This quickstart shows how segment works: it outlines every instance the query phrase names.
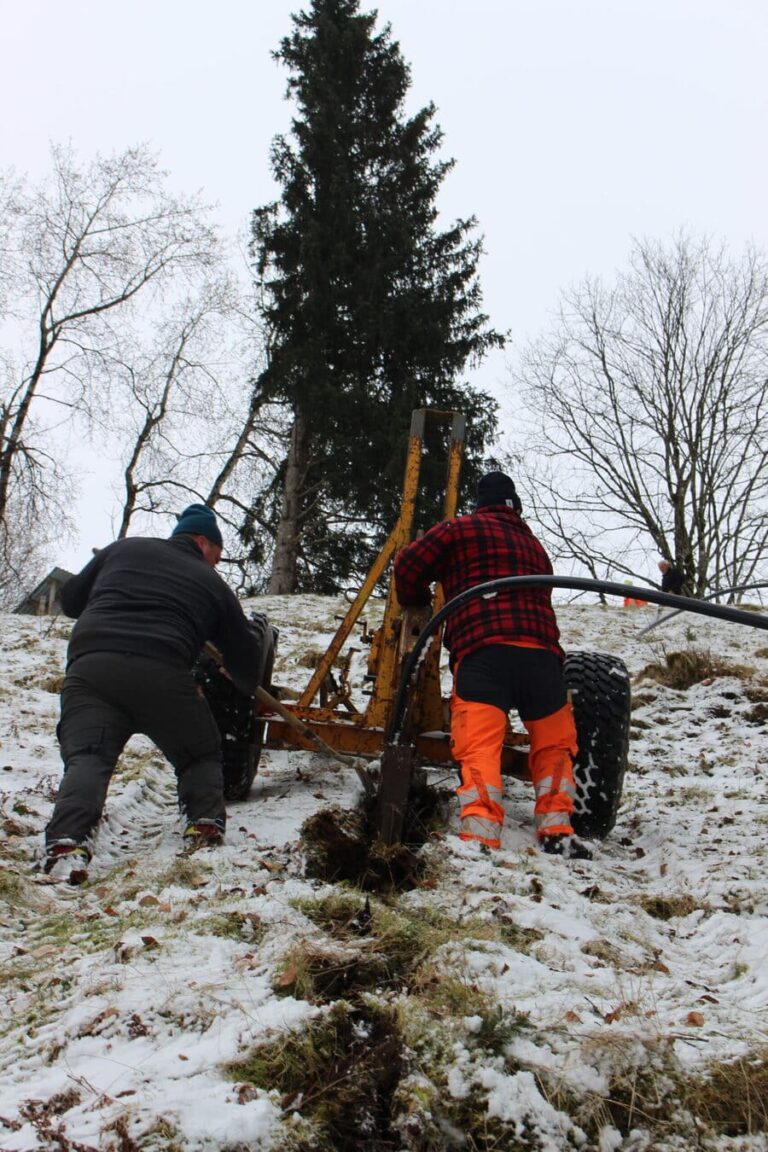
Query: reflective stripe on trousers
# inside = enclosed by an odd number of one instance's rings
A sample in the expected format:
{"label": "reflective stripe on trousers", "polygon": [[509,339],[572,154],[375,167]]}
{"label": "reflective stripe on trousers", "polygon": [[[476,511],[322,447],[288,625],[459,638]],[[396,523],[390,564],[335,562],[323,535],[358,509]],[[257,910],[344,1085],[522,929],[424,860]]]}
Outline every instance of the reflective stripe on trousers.
{"label": "reflective stripe on trousers", "polygon": [[572,834],[571,816],[575,797],[575,784],[573,772],[573,759],[577,751],[577,738],[571,705],[567,703],[563,708],[541,719],[523,721],[530,738],[529,769],[536,793],[535,824],[538,835],[557,833]]}
{"label": "reflective stripe on trousers", "polygon": [[507,722],[506,714],[493,705],[465,701],[454,694],[451,707],[451,741],[453,757],[461,763],[462,784],[457,790],[460,806],[461,840],[478,840],[494,848],[500,847],[500,834],[504,818],[504,810],[502,806],[501,754]]}

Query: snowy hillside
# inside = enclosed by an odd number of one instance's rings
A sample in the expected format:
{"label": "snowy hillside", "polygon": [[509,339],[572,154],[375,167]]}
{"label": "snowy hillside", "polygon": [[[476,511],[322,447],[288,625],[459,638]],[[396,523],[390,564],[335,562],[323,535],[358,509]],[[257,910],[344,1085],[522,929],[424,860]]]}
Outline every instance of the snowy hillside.
{"label": "snowy hillside", "polygon": [[[184,858],[172,771],[145,740],[131,741],[113,782],[88,884],[75,889],[40,882],[41,838],[61,771],[54,731],[69,622],[4,616],[0,720],[0,953],[4,1010],[0,1043],[0,1150],[151,1150],[357,1149],[434,1152],[439,1149],[640,1152],[765,1150],[768,1145],[768,728],[768,632],[685,615],[638,639],[656,610],[562,606],[559,617],[566,649],[610,652],[625,660],[633,677],[631,764],[617,828],[586,863],[539,855],[532,836],[532,789],[522,782],[506,781],[503,849],[492,855],[456,839],[456,808],[423,850],[426,871],[412,891],[366,897],[348,884],[327,884],[307,874],[302,824],[321,808],[356,806],[361,789],[353,772],[334,773],[319,755],[265,751],[250,800],[230,806],[226,845]],[[275,683],[299,689],[346,605],[317,597],[254,601],[281,629]],[[652,665],[706,665],[691,687],[670,687],[641,672]]]}

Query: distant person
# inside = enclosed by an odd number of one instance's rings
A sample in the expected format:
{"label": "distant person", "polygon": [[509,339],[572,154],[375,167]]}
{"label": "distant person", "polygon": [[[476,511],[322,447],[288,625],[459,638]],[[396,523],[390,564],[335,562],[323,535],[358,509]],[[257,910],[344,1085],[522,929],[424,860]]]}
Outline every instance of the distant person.
{"label": "distant person", "polygon": [[[647,607],[648,602],[643,599],[632,597],[628,595],[623,598],[623,606],[626,608],[638,608]],[[632,585],[632,581],[628,579],[623,582],[630,587]]]}
{"label": "distant person", "polygon": [[[535,790],[535,826],[539,844],[546,853],[589,859],[591,851],[575,837],[571,821],[575,792],[573,759],[577,751],[576,730],[562,675],[563,654],[549,586],[520,586],[472,599],[447,618],[444,632],[455,682],[450,711],[452,751],[461,766],[462,785],[459,789],[461,837],[498,849],[503,822],[501,760],[509,710],[515,707],[530,737],[529,767]],[[430,583],[439,582],[448,601],[476,585],[504,577],[553,573],[546,551],[521,516],[521,504],[512,479],[502,472],[491,472],[480,478],[474,512],[439,523],[396,555],[394,571],[396,594],[402,606],[425,606],[431,602]]]}
{"label": "distant person", "polygon": [[208,704],[196,688],[190,670],[205,641],[212,641],[221,652],[228,673],[240,690],[249,695],[257,686],[254,673],[260,666],[260,645],[234,593],[214,570],[222,556],[222,536],[212,509],[195,503],[182,512],[169,539],[125,538],[108,545],[61,588],[63,612],[77,621],[69,643],[58,734],[65,771],[46,833],[45,871],[55,879],[78,883],[87,879],[91,837],[101,816],[113,770],[128,739],[137,732],[149,736],[171,763],[176,773],[179,802],[187,822],[183,840],[191,848],[221,843],[226,822],[220,733]]}
{"label": "distant person", "polygon": [[658,564],[659,571],[662,573],[661,586],[661,590],[667,592],[678,595],[683,594],[683,587],[685,579],[684,573],[679,569],[673,566],[670,561],[663,559]]}

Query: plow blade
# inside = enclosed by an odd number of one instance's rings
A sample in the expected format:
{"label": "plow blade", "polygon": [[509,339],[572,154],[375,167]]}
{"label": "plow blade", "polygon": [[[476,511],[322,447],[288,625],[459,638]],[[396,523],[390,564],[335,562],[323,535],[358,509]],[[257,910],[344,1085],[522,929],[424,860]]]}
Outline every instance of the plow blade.
{"label": "plow blade", "polygon": [[381,771],[375,813],[376,831],[385,845],[390,846],[401,842],[407,812],[414,767],[415,749],[411,744],[390,744],[385,747],[381,759]]}

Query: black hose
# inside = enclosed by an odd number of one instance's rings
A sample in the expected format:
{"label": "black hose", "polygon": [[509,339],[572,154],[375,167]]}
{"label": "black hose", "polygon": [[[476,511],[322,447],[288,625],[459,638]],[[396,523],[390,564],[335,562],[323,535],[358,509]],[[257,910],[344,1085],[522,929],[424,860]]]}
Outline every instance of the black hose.
{"label": "black hose", "polygon": [[447,617],[470,600],[482,596],[492,596],[501,589],[519,586],[542,586],[599,592],[658,604],[768,630],[768,616],[642,587],[584,578],[541,575],[525,575],[505,577],[469,588],[448,602],[429,621],[419,636],[404,665],[396,698],[389,730],[392,734],[387,742],[397,744],[404,743],[402,725],[407,703],[408,688],[424,647],[427,642]]}
{"label": "black hose", "polygon": [[[768,587],[768,583],[764,582],[760,582],[719,589],[709,595],[700,598],[701,600],[708,601],[714,600],[721,596],[731,594],[760,589]],[[644,628],[637,634],[637,638],[641,638],[660,624],[662,624],[689,609],[686,608],[680,608],[659,617]]]}

